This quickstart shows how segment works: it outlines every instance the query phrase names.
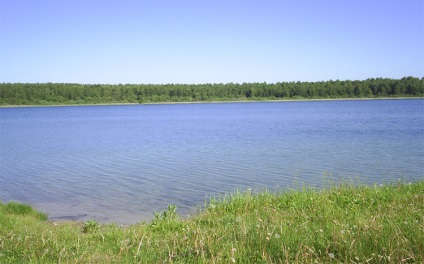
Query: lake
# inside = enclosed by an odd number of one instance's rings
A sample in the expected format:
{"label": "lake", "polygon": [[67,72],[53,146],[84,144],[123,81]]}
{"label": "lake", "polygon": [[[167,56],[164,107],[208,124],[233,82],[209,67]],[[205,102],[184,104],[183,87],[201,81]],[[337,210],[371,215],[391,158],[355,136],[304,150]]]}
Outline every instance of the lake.
{"label": "lake", "polygon": [[93,220],[127,224],[152,219],[154,211],[162,211],[170,204],[175,204],[182,215],[190,214],[212,196],[220,195],[237,190],[284,189],[302,186],[321,187],[327,181],[351,180],[364,184],[380,184],[398,180],[415,181],[424,179],[424,99],[408,100],[361,100],[181,104],[7,108],[0,108],[0,200],[7,202],[12,200],[30,204],[36,208],[49,214],[50,220]]}

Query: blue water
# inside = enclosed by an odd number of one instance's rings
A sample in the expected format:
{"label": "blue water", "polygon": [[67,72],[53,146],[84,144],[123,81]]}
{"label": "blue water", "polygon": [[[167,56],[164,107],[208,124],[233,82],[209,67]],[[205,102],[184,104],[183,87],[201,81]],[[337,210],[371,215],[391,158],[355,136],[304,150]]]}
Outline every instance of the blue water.
{"label": "blue water", "polygon": [[400,179],[409,181],[422,180],[424,176],[424,99],[411,100],[328,101],[286,102],[147,105],[0,108],[0,199],[4,202],[12,200],[31,204],[37,209],[47,212],[51,220],[82,220],[93,219],[103,222],[132,223],[151,219],[154,211],[161,211],[169,204],[176,204],[180,213],[185,216],[204,204],[205,198],[238,189],[287,188],[300,185],[321,187],[324,179],[350,179],[367,184],[378,184]]}

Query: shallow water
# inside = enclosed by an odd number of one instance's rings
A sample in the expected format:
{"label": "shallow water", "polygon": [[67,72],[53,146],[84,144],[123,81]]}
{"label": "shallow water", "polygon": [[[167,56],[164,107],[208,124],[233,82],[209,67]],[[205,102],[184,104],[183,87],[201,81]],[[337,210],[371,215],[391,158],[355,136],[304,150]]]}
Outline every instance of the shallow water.
{"label": "shallow water", "polygon": [[419,180],[424,178],[424,99],[408,100],[324,101],[290,102],[189,104],[10,108],[0,108],[0,199],[6,202],[12,200],[28,203],[49,214],[51,220],[82,220],[93,219],[104,222],[133,223],[150,219],[155,211],[161,211],[169,204],[176,204],[184,216],[203,204],[205,198],[238,189],[285,188],[301,185],[321,186],[325,177],[334,180],[352,178],[366,184],[383,183],[401,178],[405,180]]}

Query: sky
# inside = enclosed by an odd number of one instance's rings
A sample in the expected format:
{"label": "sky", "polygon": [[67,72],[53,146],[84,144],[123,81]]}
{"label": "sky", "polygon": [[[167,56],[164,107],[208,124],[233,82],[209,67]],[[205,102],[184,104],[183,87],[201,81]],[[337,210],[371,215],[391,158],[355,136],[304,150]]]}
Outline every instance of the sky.
{"label": "sky", "polygon": [[361,80],[369,78],[399,78],[411,76],[420,78],[424,76],[424,0],[306,0],[284,1],[259,0],[255,1],[223,0],[115,0],[0,0],[0,82],[41,83],[49,82],[95,84],[159,84],[174,83],[195,84],[199,83],[288,82],[294,81]]}

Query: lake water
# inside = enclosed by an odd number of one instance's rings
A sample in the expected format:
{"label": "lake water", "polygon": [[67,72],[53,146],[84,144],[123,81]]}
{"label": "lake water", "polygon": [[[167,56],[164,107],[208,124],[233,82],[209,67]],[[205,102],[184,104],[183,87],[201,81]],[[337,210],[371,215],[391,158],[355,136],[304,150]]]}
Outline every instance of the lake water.
{"label": "lake water", "polygon": [[423,180],[424,176],[424,99],[408,100],[320,101],[292,102],[184,104],[10,108],[0,108],[0,199],[4,202],[12,200],[27,203],[49,214],[51,220],[81,220],[94,219],[101,222],[134,223],[152,218],[154,211],[164,210],[168,204],[175,204],[182,215],[190,214],[209,197],[236,190],[286,188],[298,186],[322,186],[325,178],[335,180],[352,178],[361,183],[372,184],[386,183],[400,178],[407,181]]}

